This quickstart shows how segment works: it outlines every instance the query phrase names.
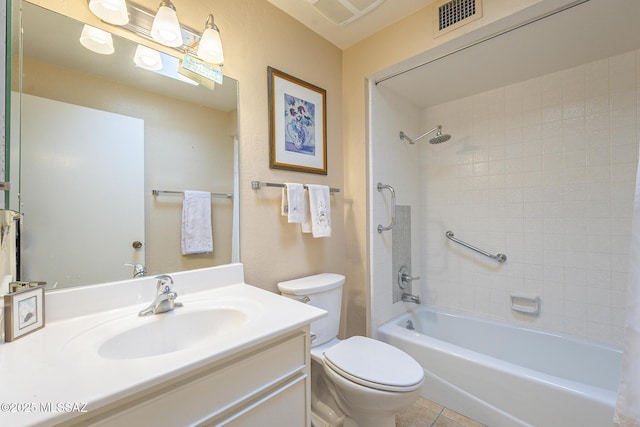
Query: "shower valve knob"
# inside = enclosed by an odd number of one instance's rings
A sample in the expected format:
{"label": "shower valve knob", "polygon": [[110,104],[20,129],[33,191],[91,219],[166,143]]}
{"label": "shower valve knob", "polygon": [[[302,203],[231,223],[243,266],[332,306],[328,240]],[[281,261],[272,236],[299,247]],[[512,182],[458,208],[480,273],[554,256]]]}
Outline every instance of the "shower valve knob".
{"label": "shower valve knob", "polygon": [[417,280],[420,278],[419,276],[413,277],[407,274],[402,274],[401,276],[401,280],[404,282],[412,282],[413,280]]}
{"label": "shower valve knob", "polygon": [[413,277],[409,272],[409,271],[408,267],[404,266],[402,266],[399,271],[398,274],[398,284],[401,289],[405,289],[406,285],[411,282],[420,278],[419,276]]}

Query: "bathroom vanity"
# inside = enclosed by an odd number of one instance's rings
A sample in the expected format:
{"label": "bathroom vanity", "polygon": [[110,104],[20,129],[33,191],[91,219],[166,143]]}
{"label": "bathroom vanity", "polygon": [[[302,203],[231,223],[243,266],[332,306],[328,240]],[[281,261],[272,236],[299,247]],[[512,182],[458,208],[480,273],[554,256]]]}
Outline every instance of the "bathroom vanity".
{"label": "bathroom vanity", "polygon": [[172,274],[179,301],[185,305],[167,313],[139,317],[138,312],[148,306],[155,294],[155,278],[149,277],[47,293],[46,304],[47,315],[45,328],[12,342],[0,345],[0,401],[3,405],[0,414],[0,425],[68,426],[177,425],[279,426],[284,425],[310,425],[310,398],[309,323],[326,315],[324,311],[246,284],[241,263]]}

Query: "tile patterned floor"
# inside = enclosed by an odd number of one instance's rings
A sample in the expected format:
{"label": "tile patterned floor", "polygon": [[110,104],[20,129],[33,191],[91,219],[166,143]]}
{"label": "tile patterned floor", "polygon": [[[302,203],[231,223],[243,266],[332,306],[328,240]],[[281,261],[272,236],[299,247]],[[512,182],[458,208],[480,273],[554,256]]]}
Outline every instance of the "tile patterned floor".
{"label": "tile patterned floor", "polygon": [[487,427],[482,424],[461,415],[427,399],[420,397],[411,407],[396,416],[396,427]]}

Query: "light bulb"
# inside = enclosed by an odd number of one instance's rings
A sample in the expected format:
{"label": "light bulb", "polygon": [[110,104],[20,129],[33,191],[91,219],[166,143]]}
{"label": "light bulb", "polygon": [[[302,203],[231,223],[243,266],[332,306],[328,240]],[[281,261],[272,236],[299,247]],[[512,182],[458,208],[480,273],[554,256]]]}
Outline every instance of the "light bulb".
{"label": "light bulb", "polygon": [[135,54],[134,59],[134,63],[139,67],[148,70],[156,71],[162,69],[163,65],[160,54],[159,52],[143,45],[138,45]]}
{"label": "light bulb", "polygon": [[223,50],[219,30],[218,28],[214,23],[212,14],[207,17],[205,25],[205,29],[201,38],[197,52],[197,56],[206,61],[216,64],[220,64],[224,62]]}
{"label": "light bulb", "polygon": [[116,25],[126,25],[129,21],[129,17],[125,0],[89,0],[89,8],[93,14],[105,22]]}
{"label": "light bulb", "polygon": [[179,47],[183,45],[182,33],[175,9],[174,5],[169,1],[163,1],[160,5],[153,22],[151,30],[152,38],[159,43],[171,47]]}
{"label": "light bulb", "polygon": [[93,52],[106,55],[111,54],[115,51],[113,44],[112,35],[108,32],[102,30],[85,24],[82,31],[80,39],[80,43],[85,47]]}

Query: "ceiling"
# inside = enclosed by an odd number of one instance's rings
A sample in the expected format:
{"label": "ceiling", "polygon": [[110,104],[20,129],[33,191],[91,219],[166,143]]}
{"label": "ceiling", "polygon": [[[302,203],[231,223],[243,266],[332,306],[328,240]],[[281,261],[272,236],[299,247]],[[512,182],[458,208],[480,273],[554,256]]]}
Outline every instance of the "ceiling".
{"label": "ceiling", "polygon": [[[540,11],[525,11],[512,18],[515,24],[508,28],[518,27],[504,34],[493,37],[491,25],[485,28],[488,40],[476,44],[461,37],[456,41],[439,47],[388,70],[382,71],[372,78],[378,82],[395,73],[403,73],[378,84],[402,96],[417,107],[423,109],[446,102],[581,65],[634,50],[640,48],[640,26],[637,21],[640,16],[640,0],[589,0],[541,19],[530,13]],[[533,21],[525,25],[518,25],[528,20]],[[546,2],[557,7],[557,2]],[[411,72],[402,72],[414,68]]]}
{"label": "ceiling", "polygon": [[[543,0],[538,4],[497,22],[487,24],[475,32],[465,34],[387,70],[382,70],[369,77],[378,82],[395,73],[402,73],[397,76],[380,83],[420,109],[572,67],[640,48],[640,0],[587,0],[583,2],[571,0]],[[435,1],[431,0],[387,0],[365,15],[346,25],[335,25],[310,4],[315,0],[268,0],[340,48],[348,47]],[[556,11],[564,5],[572,5],[566,11]],[[487,39],[481,43],[475,43],[474,39]],[[542,14],[549,14],[543,19],[538,19]],[[503,35],[497,35],[506,29],[510,29]]]}
{"label": "ceiling", "polygon": [[[382,0],[381,4],[357,19],[345,25],[336,24],[319,12],[312,3],[322,3],[323,0],[267,0],[341,49],[345,49],[390,25],[410,15],[435,0]],[[377,3],[372,0],[347,0],[356,3]],[[332,0],[333,4],[339,0]],[[329,0],[324,0],[326,4]]]}

